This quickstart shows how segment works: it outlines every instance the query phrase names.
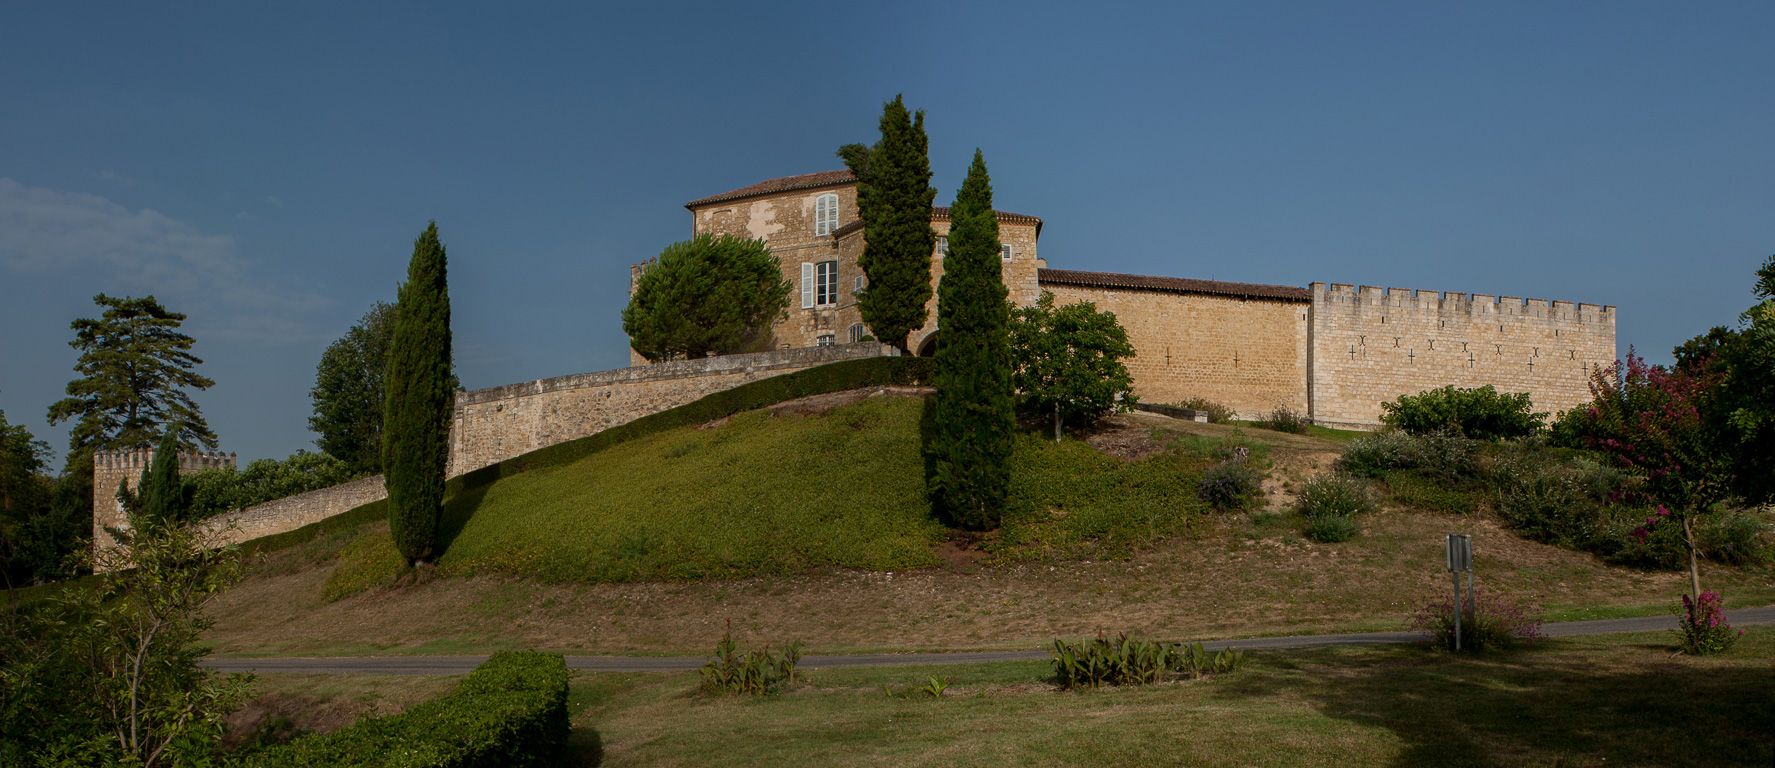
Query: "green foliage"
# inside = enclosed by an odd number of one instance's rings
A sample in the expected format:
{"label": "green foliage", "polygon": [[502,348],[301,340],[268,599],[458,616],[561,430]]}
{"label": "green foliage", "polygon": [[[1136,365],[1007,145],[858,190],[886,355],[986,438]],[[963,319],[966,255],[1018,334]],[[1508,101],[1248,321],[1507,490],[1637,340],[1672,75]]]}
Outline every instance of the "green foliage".
{"label": "green foliage", "polygon": [[1307,516],[1302,533],[1310,540],[1322,543],[1337,543],[1353,539],[1360,531],[1360,525],[1351,515],[1332,515]]}
{"label": "green foliage", "polygon": [[924,325],[928,317],[927,303],[931,296],[931,263],[935,248],[935,234],[930,225],[935,189],[930,186],[931,175],[923,110],[910,115],[899,94],[890,102],[885,102],[880,123],[880,139],[870,148],[856,143],[839,148],[837,155],[858,178],[858,204],[864,227],[864,250],[857,261],[867,277],[867,287],[857,298],[862,318],[877,338],[908,352],[908,335]]}
{"label": "green foliage", "polygon": [[449,298],[447,291],[447,257],[433,221],[415,242],[407,280],[400,288],[398,314],[386,371],[386,398],[382,456],[388,493],[387,504],[392,535],[400,552],[412,563],[433,557],[439,510],[444,496],[451,411],[454,402]]}
{"label": "green foliage", "polygon": [[186,518],[197,520],[283,498],[348,482],[359,477],[346,462],[327,454],[299,451],[282,461],[267,459],[252,461],[244,471],[229,467],[206,469],[184,477],[185,492],[189,507]]}
{"label": "green foliage", "polygon": [[1731,462],[1733,491],[1752,505],[1775,502],[1775,256],[1770,256],[1758,270],[1754,293],[1760,302],[1739,316],[1742,327],[1736,342],[1725,346],[1719,355],[1723,378],[1712,402],[1716,419],[1724,422],[1720,438],[1726,445],[1727,458]]}
{"label": "green foliage", "polygon": [[925,684],[918,689],[922,694],[929,698],[937,699],[942,697],[951,683],[952,678],[944,677],[940,677],[932,675]]}
{"label": "green foliage", "polygon": [[8,587],[34,576],[37,570],[34,554],[36,529],[51,511],[54,482],[43,473],[51,455],[48,444],[35,438],[25,426],[8,424],[4,411],[0,411],[0,574]]}
{"label": "green foliage", "polygon": [[1307,434],[1310,426],[1310,420],[1303,414],[1294,411],[1286,406],[1281,406],[1272,411],[1266,418],[1259,421],[1254,424],[1261,428],[1282,432],[1297,434]]}
{"label": "green foliage", "polygon": [[1262,474],[1246,461],[1234,459],[1218,463],[1205,472],[1197,487],[1197,497],[1220,511],[1233,511],[1245,509],[1253,505],[1262,495]]}
{"label": "green foliage", "polygon": [[177,435],[170,429],[159,444],[148,467],[144,468],[136,493],[140,514],[157,524],[178,524],[186,519],[184,513],[186,508],[184,486],[179,470]]}
{"label": "green foliage", "polygon": [[1478,444],[1447,431],[1417,435],[1391,430],[1357,437],[1347,444],[1336,463],[1337,468],[1354,475],[1379,479],[1392,470],[1417,470],[1424,476],[1446,486],[1461,486],[1477,478],[1481,473]]}
{"label": "green foliage", "polygon": [[[1194,534],[1200,527],[1207,506],[1195,495],[1203,472],[1214,459],[1192,450],[1174,449],[1140,461],[1123,462],[1077,442],[1054,443],[1029,435],[1019,435],[1012,461],[1010,492],[1000,536],[985,548],[996,557],[1007,562],[1064,558],[1122,559],[1169,536]],[[1211,451],[1225,446],[1211,443]]]}
{"label": "green foliage", "polygon": [[1095,640],[1073,644],[1057,639],[1050,651],[1057,683],[1065,689],[1111,685],[1139,685],[1159,683],[1174,673],[1197,679],[1209,674],[1228,674],[1238,671],[1244,660],[1243,652],[1230,647],[1213,654],[1206,652],[1201,644],[1170,644],[1134,638],[1124,631],[1112,641],[1100,633]]}
{"label": "green foliage", "polygon": [[322,600],[330,602],[376,587],[387,586],[408,569],[406,560],[395,547],[391,538],[378,532],[372,532],[355,539],[341,549],[337,556],[337,564],[328,576],[322,590]]}
{"label": "green foliage", "polygon": [[1453,432],[1471,439],[1493,441],[1525,437],[1540,431],[1548,414],[1531,412],[1532,402],[1527,393],[1501,394],[1491,385],[1466,390],[1450,385],[1415,395],[1403,395],[1393,402],[1382,403],[1382,422],[1411,434],[1425,434],[1443,431]]}
{"label": "green foliage", "polygon": [[69,344],[82,352],[74,368],[82,377],[67,384],[67,398],[52,404],[47,414],[51,425],[72,419],[69,461],[98,450],[148,446],[170,428],[178,435],[179,448],[215,450],[218,441],[185,389],[205,390],[215,383],[191,370],[203,362],[189,352],[194,339],[177,331],[186,315],[166,310],[152,297],[118,299],[101,294],[93,298],[96,304],[106,308],[100,320],[79,318],[70,325],[77,337]]}
{"label": "green foliage", "polygon": [[1416,470],[1396,470],[1387,472],[1383,477],[1388,494],[1393,501],[1402,505],[1419,509],[1460,514],[1472,514],[1477,508],[1476,494],[1442,484],[1424,472]]}
{"label": "green foliage", "polygon": [[197,640],[214,622],[203,613],[209,600],[240,577],[240,559],[234,547],[211,548],[201,535],[184,527],[136,515],[121,536],[125,546],[95,553],[102,574],[93,585],[65,588],[47,600],[7,605],[0,631],[0,761],[7,766],[116,765],[164,766],[208,764],[217,755],[225,717],[245,696],[251,676],[219,676],[200,669],[197,662],[207,653]]}
{"label": "green foliage", "polygon": [[637,353],[654,362],[770,349],[772,324],[786,315],[793,284],[783,279],[779,262],[764,240],[704,234],[668,246],[640,277],[631,300],[622,313],[623,327]]}
{"label": "green foliage", "polygon": [[938,391],[926,408],[930,427],[925,431],[923,450],[926,483],[934,513],[962,527],[979,530],[997,529],[1002,518],[1016,421],[1007,352],[1008,292],[1002,281],[997,219],[993,210],[990,182],[982,155],[978,150],[953,207],[945,276],[938,289],[938,336],[933,383]]}
{"label": "green foliage", "polygon": [[498,652],[469,675],[452,695],[421,704],[395,716],[360,720],[356,725],[324,735],[308,735],[245,760],[244,768],[484,768],[542,768],[561,764],[570,728],[567,698],[570,675],[561,656],[533,651]]}
{"label": "green foliage", "polygon": [[344,462],[354,474],[375,474],[381,472],[382,433],[386,401],[385,370],[398,316],[398,307],[378,301],[361,320],[325,350],[317,367],[315,383],[310,392],[314,413],[309,419],[309,429],[319,434],[316,444],[323,452]]}
{"label": "green foliage", "polygon": [[1203,412],[1207,414],[1210,423],[1226,423],[1232,421],[1236,414],[1231,408],[1201,397],[1197,397],[1181,401],[1176,405],[1179,407]]}
{"label": "green foliage", "polygon": [[1366,482],[1352,476],[1335,472],[1317,474],[1303,483],[1298,502],[1298,510],[1309,518],[1327,516],[1352,516],[1374,511],[1375,502]]}
{"label": "green foliage", "polygon": [[1056,309],[1053,293],[1044,290],[1036,305],[1013,309],[1010,326],[1011,350],[1016,366],[1013,377],[1022,409],[1038,415],[1054,414],[1057,440],[1063,422],[1088,423],[1113,410],[1127,410],[1133,406],[1132,379],[1122,361],[1136,353],[1113,312],[1098,312],[1092,302],[1080,302]]}
{"label": "green foliage", "polygon": [[731,635],[731,620],[717,645],[714,657],[700,669],[701,688],[705,693],[760,696],[777,694],[794,684],[796,677],[796,666],[800,657],[800,641],[792,641],[781,655],[772,653],[767,645],[763,648],[740,653]]}
{"label": "green foliage", "polygon": [[[1460,651],[1472,653],[1509,649],[1521,645],[1531,645],[1546,636],[1541,632],[1543,621],[1539,605],[1516,601],[1476,587],[1471,602],[1463,597],[1460,607]],[[1407,628],[1428,634],[1430,646],[1455,651],[1456,600],[1446,596],[1433,599],[1416,608]]]}
{"label": "green foliage", "polygon": [[1684,652],[1694,655],[1715,655],[1728,651],[1743,634],[1743,630],[1736,630],[1730,626],[1723,611],[1723,601],[1720,595],[1714,592],[1704,592],[1696,600],[1687,595],[1682,596],[1680,608],[1677,612],[1679,620],[1679,648]]}

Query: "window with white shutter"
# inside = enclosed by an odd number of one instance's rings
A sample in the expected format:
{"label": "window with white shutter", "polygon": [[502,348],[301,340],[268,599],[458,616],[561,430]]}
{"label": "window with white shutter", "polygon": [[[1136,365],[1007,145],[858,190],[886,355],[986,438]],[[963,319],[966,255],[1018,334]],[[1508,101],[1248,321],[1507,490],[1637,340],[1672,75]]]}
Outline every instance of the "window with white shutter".
{"label": "window with white shutter", "polygon": [[828,235],[837,230],[839,202],[837,194],[825,194],[816,198],[815,215],[815,236],[823,236]]}
{"label": "window with white shutter", "polygon": [[853,295],[860,295],[866,289],[866,276],[860,275],[854,277],[853,282]]}
{"label": "window with white shutter", "polygon": [[837,261],[825,261],[816,264],[816,288],[814,302],[817,306],[835,305],[838,301]]}
{"label": "window with white shutter", "polygon": [[815,291],[815,264],[804,262],[801,266],[801,308],[810,308],[814,307]]}
{"label": "window with white shutter", "polygon": [[940,259],[947,255],[948,242],[946,237],[940,236],[936,240],[936,245],[935,249],[936,257]]}

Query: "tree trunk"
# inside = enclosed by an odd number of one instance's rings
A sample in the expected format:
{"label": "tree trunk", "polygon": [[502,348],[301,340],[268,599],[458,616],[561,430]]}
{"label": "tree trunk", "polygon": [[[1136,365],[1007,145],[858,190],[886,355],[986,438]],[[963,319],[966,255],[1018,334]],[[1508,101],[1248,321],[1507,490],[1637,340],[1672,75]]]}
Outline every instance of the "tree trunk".
{"label": "tree trunk", "polygon": [[1683,520],[1684,541],[1688,551],[1689,571],[1691,582],[1691,597],[1695,605],[1699,605],[1701,591],[1699,577],[1697,550],[1693,533],[1693,518],[1689,515],[1684,515]]}

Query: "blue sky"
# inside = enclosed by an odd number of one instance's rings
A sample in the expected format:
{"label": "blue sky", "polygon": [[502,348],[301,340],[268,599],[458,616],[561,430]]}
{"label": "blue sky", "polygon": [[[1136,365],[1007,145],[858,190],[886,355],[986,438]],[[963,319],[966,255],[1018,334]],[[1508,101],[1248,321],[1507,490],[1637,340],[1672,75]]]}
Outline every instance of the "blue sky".
{"label": "blue sky", "polygon": [[252,460],[310,447],[308,390],[321,351],[378,300],[392,300],[416,235],[434,218],[449,250],[459,376],[470,389],[627,364],[620,325],[629,265],[688,235],[686,201],[772,177],[836,168],[838,144],[873,141],[881,102],[899,92],[926,113],[940,202],[950,200],[975,147],[985,150],[1000,208],[1045,218],[1041,251],[1052,267],[1300,285],[1318,280],[1617,304],[1619,342],[1663,362],[1673,345],[1749,307],[1754,268],[1775,249],[1775,4],[1626,3],[824,4],[302,4],[274,10],[235,4],[6,4],[0,24],[0,410],[62,450],[67,426],[49,427],[43,414],[73,376],[70,321],[95,314],[94,293],[153,295],[183,313],[215,387],[196,396],[225,449]]}

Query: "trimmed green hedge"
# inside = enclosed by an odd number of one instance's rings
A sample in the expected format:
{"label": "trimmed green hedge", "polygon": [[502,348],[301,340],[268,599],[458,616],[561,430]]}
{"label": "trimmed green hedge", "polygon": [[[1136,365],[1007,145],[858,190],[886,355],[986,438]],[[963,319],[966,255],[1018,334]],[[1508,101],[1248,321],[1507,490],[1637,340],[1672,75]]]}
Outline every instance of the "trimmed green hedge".
{"label": "trimmed green hedge", "polygon": [[[454,478],[446,484],[446,497],[533,469],[566,465],[620,443],[681,427],[695,425],[802,397],[876,386],[925,384],[931,378],[933,359],[912,357],[879,357],[837,362],[756,381],[727,390],[581,438],[542,448]],[[276,551],[311,541],[328,529],[350,528],[387,519],[385,501],[377,501],[294,530],[252,540],[242,546],[247,554]]]}
{"label": "trimmed green hedge", "polygon": [[488,768],[512,766],[523,768],[561,765],[570,726],[566,705],[569,677],[562,656],[533,651],[498,652],[467,677],[452,695],[416,706],[398,715],[360,721],[357,725],[327,734],[303,737],[253,756],[243,763],[250,768]]}

